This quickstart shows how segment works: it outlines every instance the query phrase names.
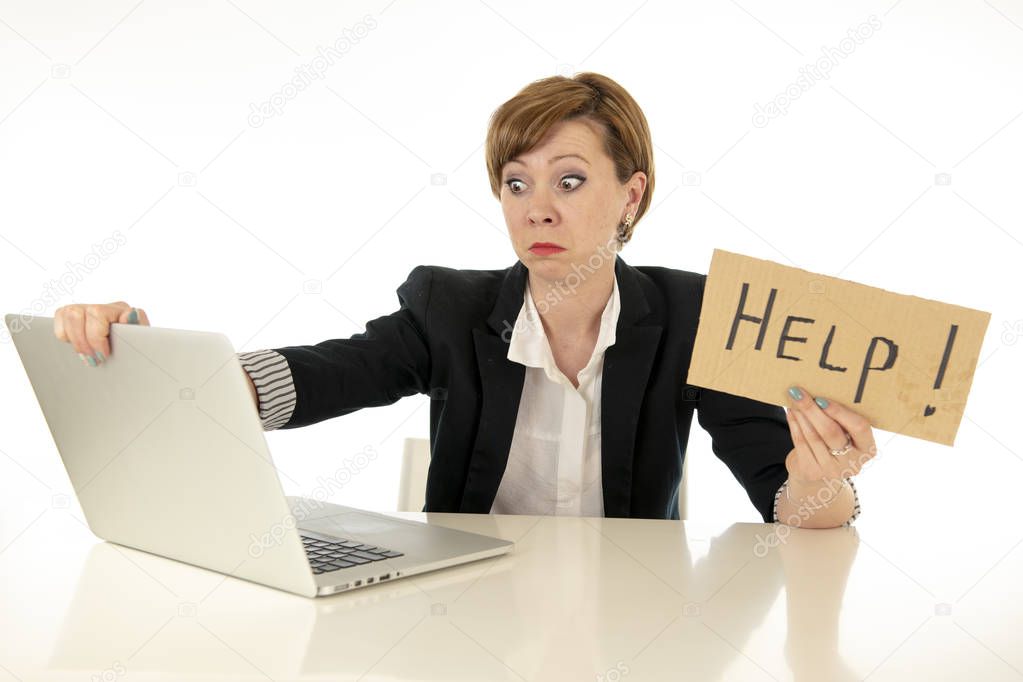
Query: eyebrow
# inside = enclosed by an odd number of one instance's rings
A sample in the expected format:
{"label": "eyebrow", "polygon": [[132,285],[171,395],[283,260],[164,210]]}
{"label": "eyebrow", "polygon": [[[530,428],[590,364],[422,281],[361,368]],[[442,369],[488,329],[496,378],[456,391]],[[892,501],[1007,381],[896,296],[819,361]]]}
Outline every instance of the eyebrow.
{"label": "eyebrow", "polygon": [[[552,157],[549,161],[549,164],[551,164],[558,160],[565,158],[572,157],[578,158],[588,165],[590,165],[587,159],[578,154],[570,153]],[[517,156],[516,158],[510,159],[507,163],[515,162],[524,165],[522,161]]]}

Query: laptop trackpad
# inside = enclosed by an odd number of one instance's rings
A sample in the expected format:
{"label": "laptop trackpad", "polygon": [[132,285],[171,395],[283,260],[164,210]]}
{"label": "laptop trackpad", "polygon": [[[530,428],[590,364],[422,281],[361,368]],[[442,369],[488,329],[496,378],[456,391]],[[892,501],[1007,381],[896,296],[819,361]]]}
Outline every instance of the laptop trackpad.
{"label": "laptop trackpad", "polygon": [[349,511],[315,519],[303,521],[300,525],[301,529],[335,536],[345,539],[359,539],[353,535],[372,533],[391,532],[402,526],[401,520],[393,519],[385,519],[375,515],[361,513],[356,511]]}

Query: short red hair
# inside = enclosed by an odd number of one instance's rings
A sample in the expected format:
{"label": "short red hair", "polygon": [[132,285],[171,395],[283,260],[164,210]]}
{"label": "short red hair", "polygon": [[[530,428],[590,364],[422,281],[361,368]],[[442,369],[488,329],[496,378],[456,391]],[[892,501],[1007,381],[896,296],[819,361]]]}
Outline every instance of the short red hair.
{"label": "short red hair", "polygon": [[495,110],[490,119],[485,145],[487,169],[493,194],[500,200],[501,188],[501,173],[507,161],[530,151],[541,143],[552,126],[563,121],[579,119],[595,124],[603,134],[605,152],[612,159],[619,182],[624,183],[638,170],[647,175],[646,187],[631,226],[625,229],[621,244],[630,240],[634,228],[649,207],[654,187],[654,169],[653,148],[646,118],[636,101],[620,84],[605,76],[591,72],[581,72],[572,77],[552,76],[532,82]]}

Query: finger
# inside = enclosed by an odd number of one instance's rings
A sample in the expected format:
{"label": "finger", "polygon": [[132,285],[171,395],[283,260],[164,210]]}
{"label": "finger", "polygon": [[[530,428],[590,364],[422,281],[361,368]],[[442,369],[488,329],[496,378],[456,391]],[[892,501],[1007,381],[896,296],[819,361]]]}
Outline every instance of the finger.
{"label": "finger", "polygon": [[63,306],[54,311],[54,333],[57,339],[64,342],[69,342],[70,340],[66,332],[64,318],[65,306]]}
{"label": "finger", "polygon": [[[801,386],[794,387],[803,395],[797,401],[790,391],[790,401],[809,423],[823,444],[823,449],[829,458],[828,463],[823,465],[826,471],[839,472],[845,477],[856,475],[862,466],[872,455],[863,451],[857,446],[857,442],[827,410],[831,405],[829,400],[821,398],[814,398]],[[847,443],[853,446],[845,455],[836,456],[830,451],[845,449]],[[858,416],[850,410],[846,409],[846,418]],[[872,444],[873,436],[868,423],[868,439]],[[811,443],[816,442],[811,433],[807,433],[807,438]],[[861,436],[860,443],[865,440]],[[832,463],[837,469],[831,468]]]}
{"label": "finger", "polygon": [[126,306],[119,316],[116,322],[123,324],[141,325],[148,326],[149,324],[148,317],[143,309],[130,306]]}
{"label": "finger", "polygon": [[128,324],[135,324],[130,319],[133,310],[137,310],[137,309],[124,302],[120,302],[111,305],[118,305],[118,313],[115,319],[112,320],[113,323]]}
{"label": "finger", "polygon": [[830,454],[829,449],[808,419],[800,410],[794,409],[793,415],[801,430],[805,439],[825,478],[833,479],[842,478],[842,471],[836,457]]}
{"label": "finger", "polygon": [[824,474],[811,450],[808,442],[793,414],[794,410],[785,409],[786,415],[792,437],[794,448],[786,460],[786,465],[791,477],[801,480],[818,480],[824,478]]}
{"label": "finger", "polygon": [[814,429],[829,450],[840,450],[847,444],[847,435],[842,426],[828,414],[823,411],[807,390],[800,386],[795,387],[801,394],[801,398],[797,400],[790,392],[790,400],[802,415],[807,418]]}
{"label": "finger", "polygon": [[121,312],[117,303],[108,305],[96,305],[86,306],[85,330],[87,343],[98,353],[97,362],[102,362],[105,358],[110,356],[109,331],[111,322],[117,319]]}
{"label": "finger", "polygon": [[[818,396],[813,403],[818,409],[831,418],[849,435],[857,452],[857,469],[877,454],[876,440],[870,422],[866,418],[842,404],[829,399]],[[823,408],[816,400],[821,400],[824,404]]]}
{"label": "finger", "polygon": [[64,322],[63,330],[75,351],[81,355],[87,356],[91,356],[94,352],[87,342],[85,328],[85,306],[78,304],[66,306],[63,314]]}

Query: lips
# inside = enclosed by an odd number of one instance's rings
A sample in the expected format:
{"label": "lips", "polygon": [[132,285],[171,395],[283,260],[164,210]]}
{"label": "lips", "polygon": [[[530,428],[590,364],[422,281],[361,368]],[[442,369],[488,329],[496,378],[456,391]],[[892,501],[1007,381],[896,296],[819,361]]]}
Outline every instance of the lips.
{"label": "lips", "polygon": [[561,252],[565,250],[564,248],[556,244],[547,242],[536,242],[531,245],[529,249],[532,253],[539,255],[549,255]]}

